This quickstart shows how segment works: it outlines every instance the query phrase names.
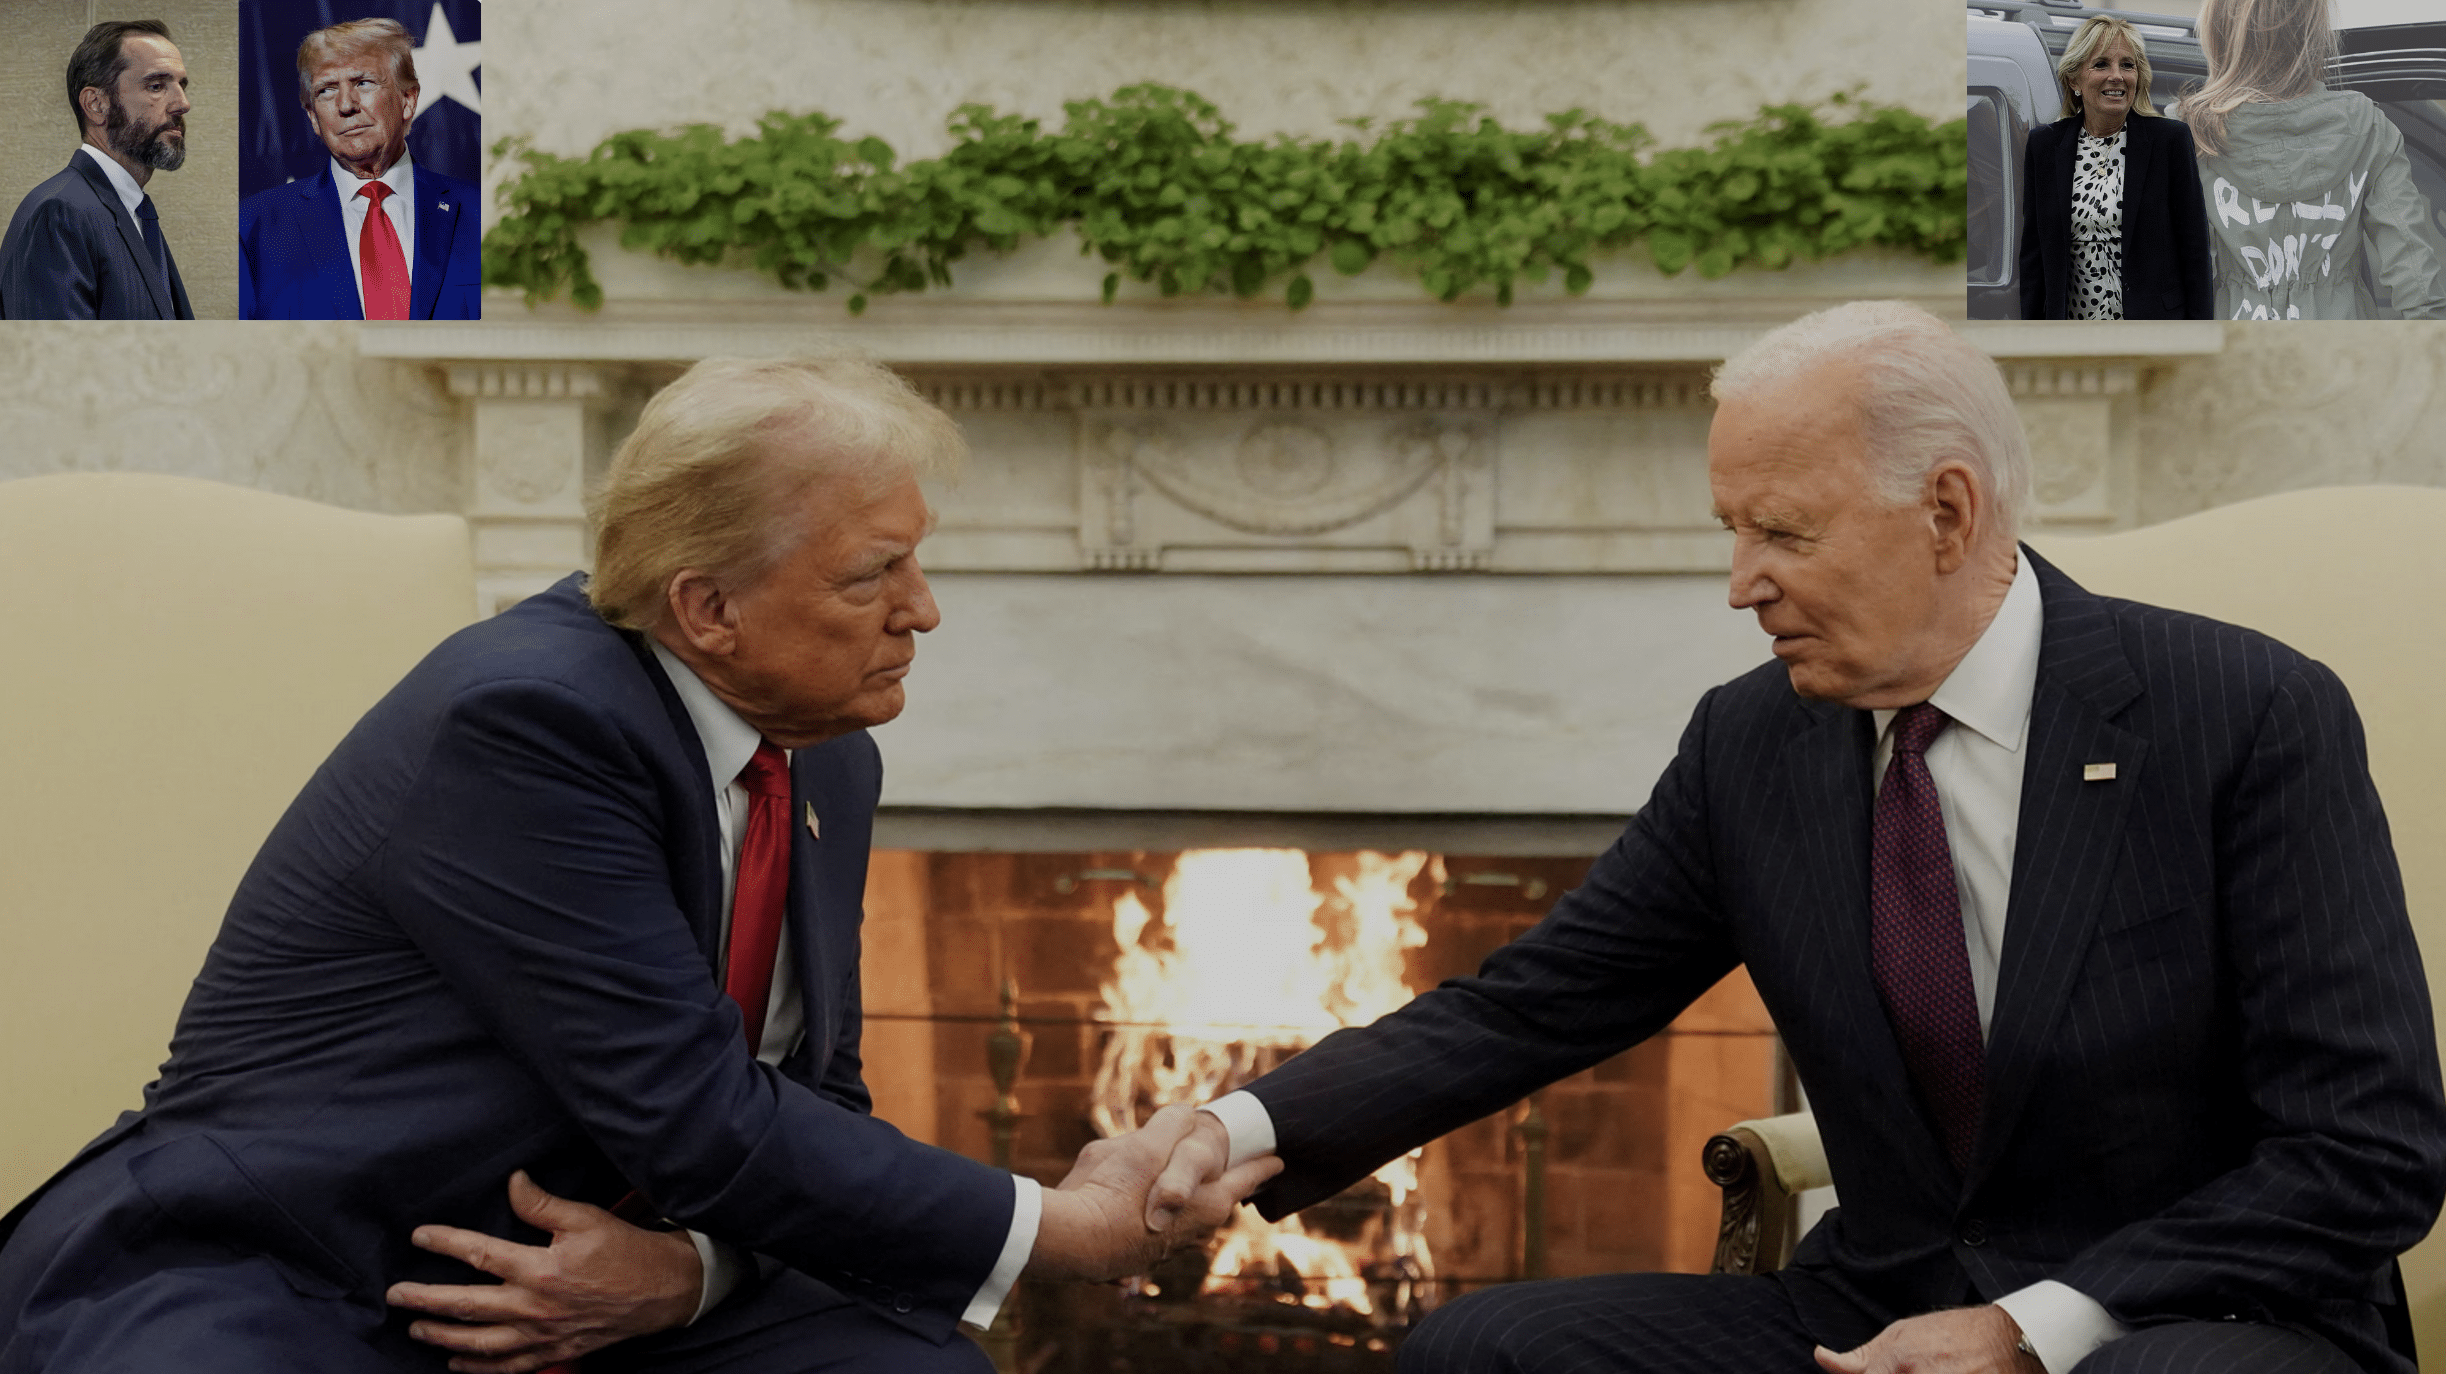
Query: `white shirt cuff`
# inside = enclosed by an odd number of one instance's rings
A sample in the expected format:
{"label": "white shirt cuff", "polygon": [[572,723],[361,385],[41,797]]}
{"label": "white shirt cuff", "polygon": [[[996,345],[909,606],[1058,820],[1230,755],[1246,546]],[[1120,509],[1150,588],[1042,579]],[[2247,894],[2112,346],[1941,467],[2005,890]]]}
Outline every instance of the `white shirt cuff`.
{"label": "white shirt cuff", "polygon": [[1236,1091],[1200,1108],[1217,1117],[1226,1130],[1228,1151],[1227,1168],[1235,1168],[1250,1160],[1273,1154],[1276,1148],[1275,1130],[1269,1114],[1261,1101],[1246,1091]]}
{"label": "white shirt cuff", "polygon": [[981,1329],[990,1327],[1031,1253],[1038,1233],[1042,1214],[1041,1184],[1026,1175],[1012,1174],[1015,1191],[1013,1212],[1008,1235],[995,1265],[961,1317],[961,1321]]}
{"label": "white shirt cuff", "polygon": [[1994,1304],[2010,1315],[2049,1374],[2068,1374],[2077,1363],[2105,1344],[2129,1333],[2130,1329],[2112,1317],[2099,1303],[2077,1290],[2054,1280],[2043,1280],[1997,1299]]}
{"label": "white shirt cuff", "polygon": [[686,1233],[697,1250],[701,1265],[702,1283],[700,1303],[687,1324],[693,1325],[733,1292],[752,1264],[748,1255],[736,1247],[718,1241],[706,1234],[691,1230]]}

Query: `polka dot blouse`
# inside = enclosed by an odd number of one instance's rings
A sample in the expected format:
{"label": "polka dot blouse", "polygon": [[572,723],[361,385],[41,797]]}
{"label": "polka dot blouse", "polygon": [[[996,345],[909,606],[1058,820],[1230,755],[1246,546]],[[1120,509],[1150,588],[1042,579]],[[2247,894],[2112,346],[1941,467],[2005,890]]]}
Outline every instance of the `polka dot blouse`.
{"label": "polka dot blouse", "polygon": [[2084,130],[2080,132],[2072,195],[2073,261],[2068,315],[2070,319],[2122,320],[2121,263],[2125,169],[2125,134],[2122,130],[2101,139]]}

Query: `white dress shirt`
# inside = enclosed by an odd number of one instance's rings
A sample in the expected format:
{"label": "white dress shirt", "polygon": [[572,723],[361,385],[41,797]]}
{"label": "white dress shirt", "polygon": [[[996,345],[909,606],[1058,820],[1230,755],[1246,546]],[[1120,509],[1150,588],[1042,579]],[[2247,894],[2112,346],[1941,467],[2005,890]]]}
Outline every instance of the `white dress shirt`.
{"label": "white dress shirt", "polygon": [[371,180],[381,180],[393,192],[383,202],[383,211],[397,233],[403,256],[412,276],[415,259],[415,216],[413,208],[414,175],[411,158],[403,151],[401,156],[379,179],[360,178],[333,158],[330,169],[342,212],[344,235],[351,263],[351,276],[358,291],[361,317],[364,313],[361,236],[372,201],[359,192]]}
{"label": "white dress shirt", "polygon": [[90,143],[81,143],[78,148],[101,166],[130,217],[135,219],[145,195],[144,190],[124,166]]}
{"label": "white dress shirt", "polygon": [[[2040,592],[2029,560],[2022,557],[2003,603],[1986,630],[1929,700],[1955,722],[1929,745],[1924,758],[1936,787],[1954,863],[1973,984],[1983,1034],[1992,1020],[2004,937],[2027,734],[2044,626]],[[2049,1374],[2063,1374],[2101,1345],[2129,1332],[2093,1299],[2057,1281],[2043,1280],[1996,1300],[2018,1325]],[[1231,1165],[1274,1152],[1275,1128],[1261,1101],[1247,1092],[1234,1092],[1205,1107],[1226,1127]],[[1871,766],[1880,788],[1891,751],[1890,724],[1898,711],[1874,711],[1877,740]]]}
{"label": "white dress shirt", "polygon": [[[716,696],[681,660],[657,642],[651,647],[688,713],[706,755],[720,831],[723,880],[721,946],[726,948],[739,859],[750,798],[738,777],[762,742],[759,732]],[[1031,1252],[1041,1218],[1041,1188],[1032,1178],[1014,1174],[1015,1202],[1011,1226],[997,1263],[961,1317],[977,1327],[989,1326]],[[776,967],[757,1059],[776,1067],[797,1049],[805,1030],[804,1002],[791,953],[792,939],[785,923],[776,955]],[[703,1294],[693,1323],[727,1296],[753,1268],[752,1258],[736,1247],[691,1230],[704,1270]]]}

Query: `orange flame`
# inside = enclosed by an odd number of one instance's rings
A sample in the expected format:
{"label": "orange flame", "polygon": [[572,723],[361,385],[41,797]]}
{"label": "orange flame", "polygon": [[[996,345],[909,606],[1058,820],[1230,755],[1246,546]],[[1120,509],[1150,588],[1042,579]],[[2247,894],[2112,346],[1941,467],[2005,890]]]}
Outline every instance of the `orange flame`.
{"label": "orange flame", "polygon": [[[1170,1102],[1205,1102],[1256,1076],[1268,1052],[1304,1049],[1339,1027],[1366,1024],[1409,1001],[1413,993],[1403,976],[1404,953],[1426,942],[1407,888],[1431,860],[1425,853],[1359,853],[1355,874],[1335,878],[1331,897],[1316,892],[1307,855],[1299,850],[1185,851],[1164,888],[1164,919],[1156,940],[1153,915],[1133,892],[1114,901],[1114,928],[1119,952],[1100,1017],[1114,1024],[1094,1089],[1092,1118],[1106,1137],[1134,1130],[1144,1114]],[[1287,1264],[1307,1281],[1306,1305],[1373,1311],[1360,1259],[1341,1243],[1307,1234],[1296,1217],[1269,1225],[1244,1208],[1224,1233],[1210,1267],[1210,1287],[1234,1275]],[[1414,1201],[1419,1155],[1414,1152],[1376,1171],[1392,1202],[1378,1244],[1417,1275],[1432,1272]]]}

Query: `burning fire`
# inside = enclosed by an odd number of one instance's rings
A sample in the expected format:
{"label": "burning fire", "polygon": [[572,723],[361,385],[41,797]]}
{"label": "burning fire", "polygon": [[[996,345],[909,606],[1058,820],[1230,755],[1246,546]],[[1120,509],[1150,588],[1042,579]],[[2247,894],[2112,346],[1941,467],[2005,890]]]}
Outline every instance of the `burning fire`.
{"label": "burning fire", "polygon": [[[1214,850],[1184,852],[1164,888],[1164,917],[1160,925],[1133,891],[1114,902],[1114,929],[1120,952],[1104,993],[1103,1019],[1114,1024],[1095,1086],[1093,1120],[1107,1137],[1134,1130],[1144,1115],[1172,1102],[1206,1102],[1258,1076],[1266,1067],[1343,1026],[1363,1025],[1407,1002],[1414,995],[1403,976],[1403,955],[1426,941],[1407,888],[1431,860],[1425,853],[1358,853],[1356,873],[1334,876],[1330,895],[1317,892],[1306,853],[1294,850]],[[1243,1276],[1296,1277],[1306,1306],[1374,1313],[1369,1278],[1396,1275],[1401,1286],[1432,1273],[1416,1195],[1419,1155],[1415,1151],[1375,1172],[1389,1199],[1380,1222],[1350,1228],[1347,1240],[1311,1234],[1297,1215],[1269,1225],[1244,1208],[1223,1234],[1209,1268],[1207,1291],[1231,1287]]]}

